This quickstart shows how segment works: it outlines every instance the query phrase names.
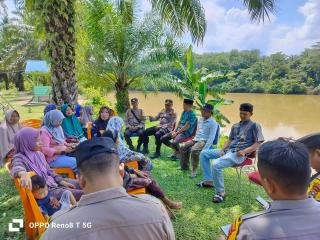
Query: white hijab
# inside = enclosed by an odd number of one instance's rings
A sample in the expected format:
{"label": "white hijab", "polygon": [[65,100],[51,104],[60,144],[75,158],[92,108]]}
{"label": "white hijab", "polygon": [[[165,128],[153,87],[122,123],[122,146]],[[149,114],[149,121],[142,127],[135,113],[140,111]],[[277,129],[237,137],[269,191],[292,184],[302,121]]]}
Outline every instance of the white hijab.
{"label": "white hijab", "polygon": [[10,109],[6,111],[4,120],[0,125],[0,165],[1,165],[4,159],[9,152],[10,150],[14,148],[14,146],[13,142],[15,134],[21,129],[21,127],[20,123],[14,124],[11,123],[11,118],[13,113],[18,111],[12,109]]}

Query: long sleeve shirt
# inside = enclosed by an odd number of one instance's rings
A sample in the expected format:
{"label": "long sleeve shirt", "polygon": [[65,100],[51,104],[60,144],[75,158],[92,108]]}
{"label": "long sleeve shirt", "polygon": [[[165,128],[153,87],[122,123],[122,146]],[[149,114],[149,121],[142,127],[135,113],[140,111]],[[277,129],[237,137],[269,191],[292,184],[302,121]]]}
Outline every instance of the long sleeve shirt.
{"label": "long sleeve shirt", "polygon": [[194,140],[197,141],[206,141],[206,143],[203,149],[209,149],[212,145],[218,129],[218,123],[211,117],[207,119],[201,118],[198,121],[198,122],[196,134]]}

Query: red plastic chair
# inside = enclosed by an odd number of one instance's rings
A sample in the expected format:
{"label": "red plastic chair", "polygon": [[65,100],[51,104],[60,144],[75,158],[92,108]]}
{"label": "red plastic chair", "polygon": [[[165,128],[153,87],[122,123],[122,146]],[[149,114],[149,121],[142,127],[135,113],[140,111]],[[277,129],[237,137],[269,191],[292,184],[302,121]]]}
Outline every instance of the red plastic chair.
{"label": "red plastic chair", "polygon": [[260,173],[257,170],[256,172],[252,172],[247,174],[248,178],[250,182],[251,183],[258,184],[256,185],[262,186],[261,181]]}
{"label": "red plastic chair", "polygon": [[245,160],[240,164],[235,165],[232,167],[236,169],[236,171],[238,179],[238,189],[240,192],[241,186],[241,177],[243,172],[255,172],[256,170],[255,164],[256,156],[256,151],[253,152],[247,156]]}

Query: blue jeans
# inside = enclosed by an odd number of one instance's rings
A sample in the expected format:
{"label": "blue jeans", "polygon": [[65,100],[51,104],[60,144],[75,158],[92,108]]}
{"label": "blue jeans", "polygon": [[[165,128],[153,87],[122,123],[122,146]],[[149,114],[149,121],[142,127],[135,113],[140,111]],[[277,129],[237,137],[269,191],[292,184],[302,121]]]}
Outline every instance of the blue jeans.
{"label": "blue jeans", "polygon": [[[236,152],[233,152],[229,151],[224,155],[220,157],[220,152],[222,151],[215,149],[209,149],[200,154],[200,157],[202,165],[204,164],[203,171],[205,179],[203,180],[213,180],[216,192],[217,193],[222,193],[225,191],[224,188],[224,184],[223,169],[226,168],[234,166],[234,165],[242,163],[245,159],[245,157],[238,157]],[[212,165],[212,171],[211,176],[208,172],[210,171],[210,159],[212,158],[218,158],[216,159],[215,159]],[[202,159],[201,157],[202,154]]]}
{"label": "blue jeans", "polygon": [[65,155],[61,155],[49,163],[50,167],[53,168],[69,168],[73,169],[74,172],[77,172],[77,169],[76,158],[67,156]]}
{"label": "blue jeans", "polygon": [[202,150],[199,157],[201,165],[202,172],[204,181],[213,181],[212,171],[211,166],[211,159],[216,159],[220,157],[221,150],[217,149],[213,149],[209,148],[211,149]]}

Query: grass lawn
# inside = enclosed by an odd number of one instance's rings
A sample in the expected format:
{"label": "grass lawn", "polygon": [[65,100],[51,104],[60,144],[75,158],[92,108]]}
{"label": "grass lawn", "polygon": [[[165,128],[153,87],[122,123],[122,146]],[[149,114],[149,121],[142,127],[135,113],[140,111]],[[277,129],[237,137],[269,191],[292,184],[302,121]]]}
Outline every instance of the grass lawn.
{"label": "grass lawn", "polygon": [[[262,188],[250,184],[244,175],[242,178],[242,187],[239,191],[237,177],[235,169],[228,169],[224,172],[226,189],[228,195],[226,201],[220,204],[215,204],[211,202],[213,191],[212,189],[199,189],[194,185],[201,180],[201,174],[195,179],[190,179],[187,172],[183,172],[176,170],[179,164],[164,157],[153,160],[154,168],[152,174],[169,197],[183,202],[183,209],[176,212],[177,217],[173,222],[174,227],[177,239],[184,240],[192,240],[196,239],[211,240],[222,234],[219,228],[221,226],[230,223],[239,215],[260,210],[260,206],[256,203],[255,198],[257,195],[266,196]],[[4,169],[0,169],[0,233],[1,239],[24,239],[23,233],[8,233],[8,224],[12,218],[23,218],[23,212],[19,197],[12,181],[8,173]],[[37,107],[33,113],[29,114],[19,106],[19,101],[12,101],[11,104],[13,104],[21,114],[22,119],[33,117],[33,118],[42,116],[43,107]],[[171,154],[167,148],[165,156]],[[153,138],[151,138],[150,147],[153,146]],[[153,149],[151,148],[151,154]]]}

